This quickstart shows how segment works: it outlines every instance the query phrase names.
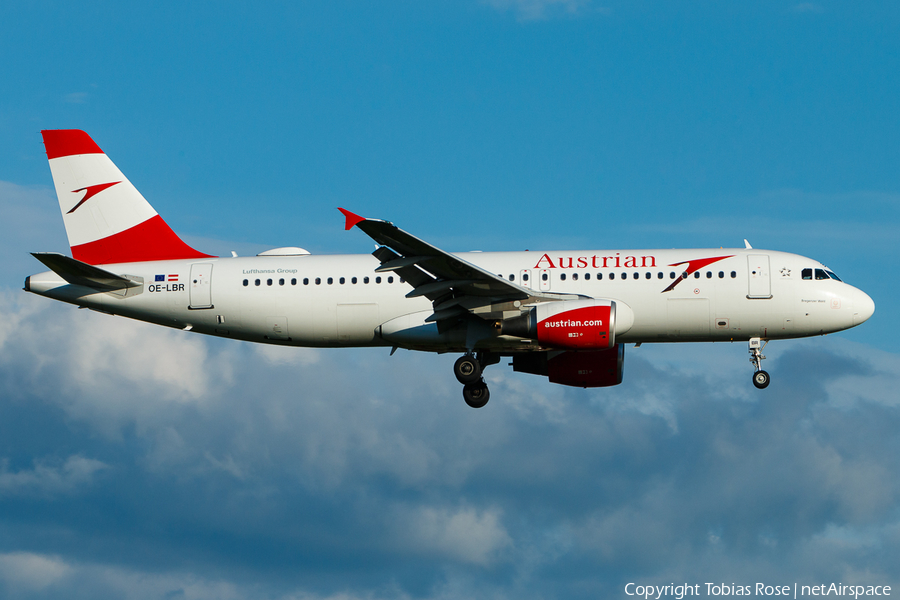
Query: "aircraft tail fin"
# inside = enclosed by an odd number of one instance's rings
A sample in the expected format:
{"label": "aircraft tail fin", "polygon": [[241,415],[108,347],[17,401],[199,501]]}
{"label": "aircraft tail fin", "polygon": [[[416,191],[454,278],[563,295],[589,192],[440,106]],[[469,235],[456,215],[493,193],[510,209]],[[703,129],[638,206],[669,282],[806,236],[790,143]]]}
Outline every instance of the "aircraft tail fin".
{"label": "aircraft tail fin", "polygon": [[91,138],[82,130],[43,130],[42,135],[73,258],[90,265],[177,259],[204,258],[210,257],[192,248],[182,241]]}

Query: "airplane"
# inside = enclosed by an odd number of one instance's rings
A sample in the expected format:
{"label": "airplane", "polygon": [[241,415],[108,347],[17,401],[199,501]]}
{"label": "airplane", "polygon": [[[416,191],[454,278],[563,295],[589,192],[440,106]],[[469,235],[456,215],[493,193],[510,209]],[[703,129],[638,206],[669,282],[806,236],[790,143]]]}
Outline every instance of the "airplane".
{"label": "airplane", "polygon": [[489,252],[448,253],[384,220],[364,218],[340,207],[347,231],[356,227],[377,243],[374,253],[356,255],[313,255],[299,247],[274,248],[251,257],[219,257],[202,253],[182,241],[86,132],[79,130],[43,130],[43,139],[72,255],[33,253],[49,270],[26,278],[25,291],[93,310],[208,335],[285,346],[326,347],[372,347],[461,354],[452,367],[468,406],[482,408],[491,397],[482,370],[508,357],[514,371],[547,377],[551,383],[589,388],[612,386],[622,383],[625,344],[747,341],[755,388],[767,388],[771,377],[761,366],[763,348],[771,340],[823,335],[857,326],[874,315],[874,302],[866,293],[847,284],[822,263],[799,255],[753,248],[745,241],[744,248]]}

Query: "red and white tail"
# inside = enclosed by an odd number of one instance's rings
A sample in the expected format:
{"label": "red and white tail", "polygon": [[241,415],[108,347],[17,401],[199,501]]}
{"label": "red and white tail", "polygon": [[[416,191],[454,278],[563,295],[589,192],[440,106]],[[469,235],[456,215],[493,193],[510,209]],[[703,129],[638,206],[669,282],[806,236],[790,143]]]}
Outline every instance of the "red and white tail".
{"label": "red and white tail", "polygon": [[43,130],[42,134],[72,254],[75,259],[92,265],[177,259],[205,258],[209,256],[190,247],[179,238],[92,139],[82,130]]}

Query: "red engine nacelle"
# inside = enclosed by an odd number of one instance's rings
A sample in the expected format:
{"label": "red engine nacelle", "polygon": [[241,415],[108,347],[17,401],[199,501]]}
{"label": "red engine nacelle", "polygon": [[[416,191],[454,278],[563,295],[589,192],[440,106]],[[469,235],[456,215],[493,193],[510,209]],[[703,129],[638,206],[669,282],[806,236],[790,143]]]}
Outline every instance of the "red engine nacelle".
{"label": "red engine nacelle", "polygon": [[576,349],[598,349],[609,348],[614,345],[615,331],[615,303],[611,301],[592,301],[556,302],[539,304],[535,309],[537,340],[543,345],[557,348]]}
{"label": "red engine nacelle", "polygon": [[602,350],[537,352],[513,355],[513,367],[515,371],[547,376],[552,383],[580,387],[604,387],[616,385],[622,382],[624,363],[624,345],[618,344],[611,348]]}
{"label": "red engine nacelle", "polygon": [[[502,334],[535,339],[545,347],[576,350],[589,349],[606,349],[614,346],[617,327],[617,303],[610,300],[578,300],[542,303],[535,306],[526,315],[502,321]],[[631,323],[627,322],[624,330],[628,329]]]}

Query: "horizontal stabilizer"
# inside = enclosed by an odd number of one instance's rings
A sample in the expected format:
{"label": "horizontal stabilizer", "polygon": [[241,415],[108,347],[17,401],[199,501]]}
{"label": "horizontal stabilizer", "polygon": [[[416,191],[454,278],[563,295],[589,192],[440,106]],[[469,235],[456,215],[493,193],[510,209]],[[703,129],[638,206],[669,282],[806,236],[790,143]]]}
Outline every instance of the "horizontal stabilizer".
{"label": "horizontal stabilizer", "polygon": [[87,287],[106,292],[143,286],[143,282],[127,278],[58,253],[31,253],[34,257],[70,284]]}

